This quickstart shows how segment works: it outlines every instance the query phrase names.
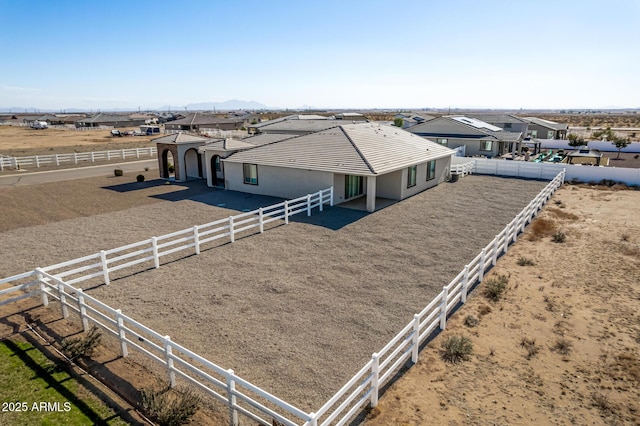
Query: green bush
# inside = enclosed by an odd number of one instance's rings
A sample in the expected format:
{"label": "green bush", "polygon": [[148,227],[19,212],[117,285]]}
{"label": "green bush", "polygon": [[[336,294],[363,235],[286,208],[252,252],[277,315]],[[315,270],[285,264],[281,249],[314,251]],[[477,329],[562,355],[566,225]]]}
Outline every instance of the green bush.
{"label": "green bush", "polygon": [[468,360],[473,351],[473,346],[471,340],[464,336],[451,336],[442,343],[441,355],[442,359],[453,364]]}
{"label": "green bush", "polygon": [[507,288],[508,281],[508,277],[504,275],[499,275],[496,277],[492,277],[486,281],[483,290],[483,295],[488,299],[492,301],[496,302],[500,299]]}

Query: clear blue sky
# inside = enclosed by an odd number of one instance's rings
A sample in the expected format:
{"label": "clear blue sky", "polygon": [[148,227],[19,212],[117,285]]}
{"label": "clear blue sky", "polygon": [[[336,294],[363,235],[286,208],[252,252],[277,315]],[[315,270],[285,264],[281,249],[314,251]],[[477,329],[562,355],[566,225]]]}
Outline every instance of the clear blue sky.
{"label": "clear blue sky", "polygon": [[0,0],[0,108],[11,107],[48,109],[83,108],[87,109],[180,107],[190,103],[235,99],[254,100],[273,107],[370,108],[469,107],[486,108],[585,108],[640,107],[640,0],[514,0],[332,1],[228,1],[224,0],[148,1],[56,1]]}

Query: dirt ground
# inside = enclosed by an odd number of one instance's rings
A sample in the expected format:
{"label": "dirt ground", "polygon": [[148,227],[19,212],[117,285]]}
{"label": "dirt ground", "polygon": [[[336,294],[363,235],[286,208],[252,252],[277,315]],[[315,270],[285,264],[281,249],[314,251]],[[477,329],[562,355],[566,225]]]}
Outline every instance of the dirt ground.
{"label": "dirt ground", "polygon": [[[112,137],[109,130],[96,130],[80,131],[55,129],[51,128],[38,130],[27,127],[2,125],[0,129],[0,154],[7,156],[25,156],[69,153],[78,152],[100,151],[153,146],[155,145],[149,141],[162,135],[144,136]],[[136,127],[119,129],[123,131],[140,131]]]}
{"label": "dirt ground", "polygon": [[[471,175],[455,183],[445,184],[370,215],[337,207],[293,223],[192,256],[88,291],[102,300],[182,344],[308,411],[317,409],[418,311],[486,245],[547,183]],[[110,190],[98,188],[84,194],[78,181],[15,192],[22,188],[11,188],[1,205],[11,205],[18,198],[33,196],[31,204],[36,223],[43,223],[53,214],[64,213],[66,220],[11,229],[0,234],[5,252],[0,262],[2,277],[68,259],[225,217],[234,213],[218,206],[225,191],[211,190],[186,199],[178,198],[147,204],[146,198],[164,186],[107,195]],[[98,209],[133,203],[136,196],[143,198],[140,206],[98,215]],[[21,220],[25,205],[6,213],[6,217]],[[478,201],[478,191],[486,195]]]}
{"label": "dirt ground", "polygon": [[[419,362],[387,390],[377,408],[370,413],[366,425],[529,425],[533,424],[586,425],[640,425],[640,313],[640,222],[636,219],[640,206],[640,192],[604,190],[600,187],[566,186],[559,190],[540,216],[552,222],[557,230],[567,234],[563,244],[552,242],[550,236],[540,236],[533,224],[501,260],[491,275],[501,274],[509,277],[508,289],[500,302],[491,302],[481,295],[486,282],[476,289],[469,301],[448,323],[446,330],[430,343],[420,355]],[[454,334],[469,337],[474,345],[470,361],[452,365],[441,360],[441,343]],[[519,266],[519,259],[529,259],[535,265]]]}

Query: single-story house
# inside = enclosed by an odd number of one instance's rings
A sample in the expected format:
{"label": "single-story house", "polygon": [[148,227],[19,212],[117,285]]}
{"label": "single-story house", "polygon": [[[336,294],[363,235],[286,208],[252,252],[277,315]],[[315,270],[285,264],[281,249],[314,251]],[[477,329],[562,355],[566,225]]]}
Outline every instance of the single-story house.
{"label": "single-story house", "polygon": [[563,140],[567,139],[568,124],[562,123],[558,123],[548,120],[532,117],[524,117],[523,119],[529,123],[528,125],[527,136],[532,138],[543,139],[558,139]]}
{"label": "single-story house", "polygon": [[122,127],[136,127],[142,124],[145,124],[145,120],[141,118],[133,119],[127,115],[109,114],[103,113],[99,113],[94,115],[82,118],[75,121],[75,125],[77,128],[86,127],[97,127],[101,126]]}
{"label": "single-story house", "polygon": [[476,119],[463,116],[442,116],[408,128],[407,131],[422,137],[427,138],[450,148],[464,146],[465,156],[475,156],[498,157],[508,153],[520,151],[524,134],[515,132],[508,132],[498,127]]}
{"label": "single-story house", "polygon": [[186,117],[172,121],[167,121],[165,124],[165,131],[169,132],[174,131],[192,132],[197,133],[202,129],[217,129],[226,131],[233,130],[238,130],[247,125],[247,119],[242,117],[223,117],[213,114],[207,114],[198,112],[188,113]]}
{"label": "single-story house", "polygon": [[250,126],[249,131],[250,134],[257,134],[274,133],[281,134],[302,135],[325,130],[332,127],[336,127],[345,123],[345,121],[325,117],[320,119],[315,118],[311,119],[278,119],[265,122]]}
{"label": "single-story house", "polygon": [[435,116],[425,114],[411,113],[399,113],[394,116],[394,123],[396,119],[402,119],[402,124],[401,128],[406,129],[408,128],[436,118]]}
{"label": "single-story house", "polygon": [[190,179],[204,177],[202,154],[197,149],[210,140],[203,137],[181,133],[177,133],[157,138],[152,141],[156,143],[158,155],[158,161],[160,177],[167,179],[173,174],[176,181],[186,181]]}
{"label": "single-story house", "polygon": [[334,190],[333,204],[338,204],[365,196],[367,211],[374,211],[377,197],[395,200],[401,200],[432,187],[447,179],[450,173],[451,158],[455,152],[448,148],[395,127],[369,123],[342,125],[306,135],[295,136],[272,143],[236,152],[223,159],[225,189],[288,198],[293,198],[333,186]]}
{"label": "single-story house", "polygon": [[466,114],[467,117],[476,119],[500,128],[506,131],[521,133],[526,136],[527,134],[529,122],[526,120],[510,114],[492,113],[477,114],[473,113],[474,114]]}

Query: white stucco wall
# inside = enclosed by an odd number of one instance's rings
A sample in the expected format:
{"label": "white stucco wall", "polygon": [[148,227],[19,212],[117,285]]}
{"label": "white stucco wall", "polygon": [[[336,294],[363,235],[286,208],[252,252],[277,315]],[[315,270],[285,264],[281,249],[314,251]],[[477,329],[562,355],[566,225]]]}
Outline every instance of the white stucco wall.
{"label": "white stucco wall", "polygon": [[239,163],[224,162],[225,179],[226,189],[250,193],[255,194],[266,195],[290,199],[295,198],[324,189],[328,188],[334,184],[333,173],[313,171],[302,169],[287,168],[259,165],[257,166],[258,174],[258,185],[245,184],[243,177],[243,164]]}
{"label": "white stucco wall", "polygon": [[417,171],[416,185],[407,189],[408,175],[408,168],[402,169],[401,198],[402,199],[409,197],[434,186],[438,185],[443,178],[446,178],[444,174],[450,170],[451,157],[447,157],[436,160],[435,178],[428,181],[426,180],[427,172],[427,167],[426,163],[418,164]]}
{"label": "white stucco wall", "polygon": [[[403,170],[397,170],[397,171],[385,174],[377,177],[376,187],[376,195],[379,197],[395,200],[400,200],[402,197],[402,192],[401,187],[403,180]],[[406,175],[404,181],[406,186]],[[405,175],[407,173],[405,169]]]}

